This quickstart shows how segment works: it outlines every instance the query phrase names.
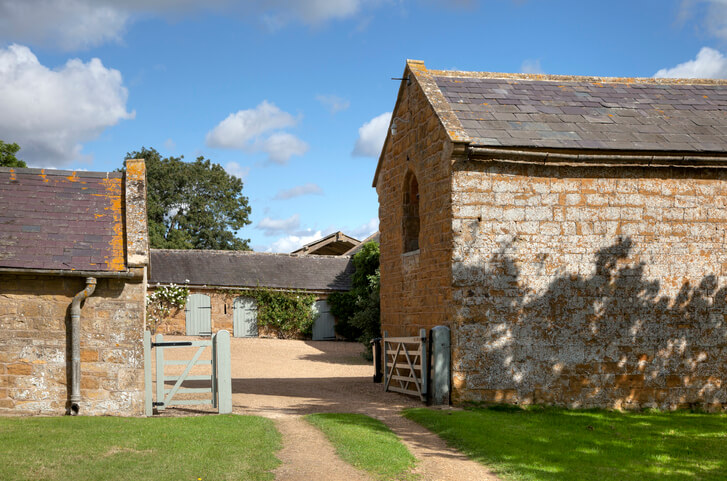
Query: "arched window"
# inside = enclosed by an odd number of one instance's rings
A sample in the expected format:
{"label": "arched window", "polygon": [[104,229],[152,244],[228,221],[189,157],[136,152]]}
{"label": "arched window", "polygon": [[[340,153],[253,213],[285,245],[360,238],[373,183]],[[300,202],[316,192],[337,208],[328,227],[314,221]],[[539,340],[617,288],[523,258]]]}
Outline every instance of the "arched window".
{"label": "arched window", "polygon": [[409,252],[419,249],[419,232],[420,228],[419,209],[419,198],[418,183],[415,175],[410,170],[405,177],[403,205],[403,234],[404,252]]}

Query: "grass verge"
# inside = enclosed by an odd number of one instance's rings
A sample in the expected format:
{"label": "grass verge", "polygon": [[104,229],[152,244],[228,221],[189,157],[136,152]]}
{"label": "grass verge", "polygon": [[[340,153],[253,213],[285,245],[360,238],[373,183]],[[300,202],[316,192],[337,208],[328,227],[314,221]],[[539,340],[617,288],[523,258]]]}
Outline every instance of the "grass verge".
{"label": "grass verge", "polygon": [[334,446],[338,454],[342,459],[355,467],[366,471],[378,479],[385,480],[411,480],[417,478],[410,472],[414,465],[416,460],[395,434],[383,423],[366,415],[347,413],[324,413],[307,415],[306,419],[313,425],[319,428]]}
{"label": "grass verge", "polygon": [[644,481],[727,480],[727,415],[680,412],[651,412],[627,413],[597,410],[568,410],[553,408],[529,408],[495,406],[457,411],[432,410],[421,408],[405,410],[405,416],[421,424],[445,439],[447,443],[492,469],[505,480],[558,481],[596,479],[600,481]]}
{"label": "grass verge", "polygon": [[54,418],[0,418],[0,479],[15,480],[170,480],[273,480],[271,471],[280,463],[273,454],[281,447],[280,435],[271,421],[260,417],[225,415],[178,418],[58,417]]}

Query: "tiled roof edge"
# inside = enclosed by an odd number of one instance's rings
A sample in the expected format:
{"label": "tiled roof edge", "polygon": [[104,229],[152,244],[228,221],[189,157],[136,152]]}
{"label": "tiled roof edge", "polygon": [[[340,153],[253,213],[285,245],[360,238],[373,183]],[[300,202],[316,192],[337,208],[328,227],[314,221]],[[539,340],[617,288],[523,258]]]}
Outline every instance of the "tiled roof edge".
{"label": "tiled roof edge", "polygon": [[27,168],[5,167],[0,167],[0,173],[13,172],[17,174],[35,174],[63,176],[65,177],[74,175],[78,177],[109,178],[123,178],[123,172],[98,172],[92,171],[70,170],[43,169],[39,168]]}
{"label": "tiled roof edge", "polygon": [[522,80],[564,82],[620,83],[654,84],[687,85],[727,85],[727,79],[681,78],[628,77],[577,76],[573,75],[536,74],[514,73],[488,72],[480,72],[448,70],[427,70],[429,75],[436,77],[455,77]]}

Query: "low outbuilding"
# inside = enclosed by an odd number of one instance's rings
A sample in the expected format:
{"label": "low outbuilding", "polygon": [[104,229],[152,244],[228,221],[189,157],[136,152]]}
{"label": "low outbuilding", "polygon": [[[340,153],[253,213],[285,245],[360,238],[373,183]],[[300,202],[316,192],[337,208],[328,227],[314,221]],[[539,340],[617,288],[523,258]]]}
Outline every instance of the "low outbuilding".
{"label": "low outbuilding", "polygon": [[139,415],[143,413],[143,363],[142,340],[145,323],[146,272],[148,261],[145,167],[143,160],[127,160],[125,172],[96,172],[19,168],[0,168],[0,340],[0,414],[42,415],[73,414],[96,415]]}

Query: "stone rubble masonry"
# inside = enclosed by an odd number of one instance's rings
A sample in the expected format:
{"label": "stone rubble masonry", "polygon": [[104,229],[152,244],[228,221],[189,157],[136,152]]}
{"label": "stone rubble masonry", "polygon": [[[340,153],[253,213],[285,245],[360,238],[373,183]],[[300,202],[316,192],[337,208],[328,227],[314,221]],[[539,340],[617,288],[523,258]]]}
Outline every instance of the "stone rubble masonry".
{"label": "stone rubble masonry", "polygon": [[[402,82],[394,113],[397,134],[387,136],[374,183],[379,197],[381,242],[381,327],[393,336],[415,335],[419,329],[443,324],[452,328],[452,399],[455,404],[473,401],[629,409],[698,407],[711,410],[727,409],[727,231],[727,170],[699,168],[559,166],[517,164],[498,159],[486,162],[468,160],[458,139],[461,132],[456,119],[435,115],[441,100],[416,62],[409,62],[404,77],[411,73],[411,83]],[[409,169],[417,176],[420,195],[419,251],[403,253],[404,178]]]}
{"label": "stone rubble masonry", "polygon": [[452,185],[454,202],[452,226],[455,235],[452,255],[454,308],[453,397],[457,402],[472,401],[557,404],[575,407],[654,408],[669,409],[696,406],[719,410],[727,405],[727,276],[724,221],[727,217],[727,174],[726,170],[531,166],[463,161],[455,163]]}
{"label": "stone rubble masonry", "polygon": [[149,264],[149,253],[147,219],[146,180],[146,174],[145,163],[143,159],[130,159],[125,162],[126,166],[125,181],[125,203],[127,243],[126,247],[127,263],[128,267],[141,267]]}
{"label": "stone rubble masonry", "polygon": [[[1,274],[0,279],[0,329],[4,333],[0,338],[0,414],[25,415],[61,415],[65,413],[66,403],[69,396],[66,359],[71,360],[67,339],[67,326],[70,321],[69,308],[74,295],[85,287],[84,277],[66,277]],[[142,342],[145,286],[141,279],[133,281],[99,278],[95,293],[83,303],[81,313],[81,415],[143,415],[143,355]]]}

